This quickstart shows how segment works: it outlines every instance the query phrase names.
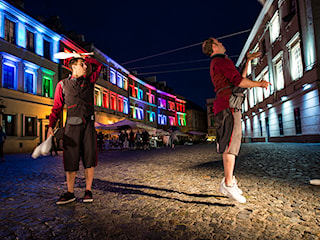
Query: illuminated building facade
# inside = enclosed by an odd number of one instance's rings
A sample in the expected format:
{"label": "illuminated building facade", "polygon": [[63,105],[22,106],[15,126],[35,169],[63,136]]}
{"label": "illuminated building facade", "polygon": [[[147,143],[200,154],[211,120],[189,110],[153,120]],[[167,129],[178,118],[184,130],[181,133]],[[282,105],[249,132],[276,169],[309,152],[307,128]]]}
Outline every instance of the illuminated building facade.
{"label": "illuminated building facade", "polygon": [[1,79],[0,84],[0,96],[2,108],[1,123],[8,137],[4,149],[7,152],[16,152],[29,151],[45,138],[45,127],[48,123],[46,117],[50,114],[53,103],[52,99],[55,87],[58,81],[58,61],[53,58],[53,54],[59,51],[59,46],[60,36],[26,14],[4,1],[0,0],[0,57],[1,61],[0,68]]}
{"label": "illuminated building facade", "polygon": [[148,125],[156,128],[158,124],[157,117],[157,111],[158,107],[157,102],[157,89],[153,86],[143,81],[131,74],[129,74],[129,88],[130,110],[130,118],[131,118],[137,121],[140,121]]}
{"label": "illuminated building facade", "polygon": [[[58,34],[17,8],[4,1],[0,0],[0,57],[1,61],[0,68],[0,120],[7,137],[4,152],[31,152],[35,146],[45,140],[47,128],[49,122],[48,118],[51,112],[55,88],[59,80],[65,78],[71,73],[68,67],[68,61],[55,59],[54,54],[58,52],[94,52],[94,57],[105,65],[95,85],[95,101],[96,123],[109,124],[127,118],[145,123],[153,127],[160,127],[167,130],[171,126],[186,126],[185,100],[181,97],[161,91],[147,82],[141,80],[92,45],[90,49],[81,46],[62,34]],[[66,116],[66,109],[60,116],[59,127],[63,126]]]}
{"label": "illuminated building facade", "polygon": [[314,0],[270,0],[266,1],[237,62],[238,67],[244,65],[246,52],[250,51],[254,52],[258,51],[262,52],[262,56],[258,59],[251,61],[247,77],[256,81],[263,79],[268,81],[273,85],[268,89],[254,88],[249,90],[248,94],[243,106],[243,135],[245,141],[266,141],[279,142],[283,141],[300,142],[320,142],[320,128],[319,81],[320,33],[319,29],[320,19],[319,2]]}

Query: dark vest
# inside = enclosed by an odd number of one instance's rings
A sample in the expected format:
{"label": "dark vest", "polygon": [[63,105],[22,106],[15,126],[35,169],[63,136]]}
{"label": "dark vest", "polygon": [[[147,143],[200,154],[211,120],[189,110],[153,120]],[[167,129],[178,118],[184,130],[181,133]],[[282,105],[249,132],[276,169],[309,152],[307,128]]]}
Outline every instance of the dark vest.
{"label": "dark vest", "polygon": [[65,103],[67,107],[67,117],[77,117],[86,118],[94,114],[94,83],[92,83],[86,78],[81,77],[77,79],[70,79],[70,77],[59,81],[62,86]]}

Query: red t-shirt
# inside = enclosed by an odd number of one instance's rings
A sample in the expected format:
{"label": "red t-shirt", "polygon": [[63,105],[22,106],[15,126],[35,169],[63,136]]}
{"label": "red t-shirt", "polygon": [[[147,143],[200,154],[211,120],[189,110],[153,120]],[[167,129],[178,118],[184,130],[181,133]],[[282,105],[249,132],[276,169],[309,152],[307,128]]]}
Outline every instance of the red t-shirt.
{"label": "red t-shirt", "polygon": [[232,93],[230,86],[234,86],[238,87],[243,78],[236,68],[233,62],[226,55],[222,54],[215,54],[212,58],[210,65],[210,73],[213,85],[214,85],[216,94],[216,98],[213,104],[214,108],[214,113],[215,115],[221,111],[225,109],[229,108],[229,98]]}

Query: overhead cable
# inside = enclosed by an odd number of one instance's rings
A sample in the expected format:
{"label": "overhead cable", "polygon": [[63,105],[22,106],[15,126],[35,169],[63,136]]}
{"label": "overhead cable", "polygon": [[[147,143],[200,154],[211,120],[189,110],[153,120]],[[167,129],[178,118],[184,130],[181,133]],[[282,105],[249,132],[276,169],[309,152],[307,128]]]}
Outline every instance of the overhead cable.
{"label": "overhead cable", "polygon": [[[183,47],[182,47],[175,49],[167,51],[160,53],[145,57],[133,60],[123,63],[121,63],[121,65],[125,65],[131,63],[140,61],[151,58],[163,55],[174,52],[182,50],[196,46],[200,45],[204,42],[200,42],[200,43],[193,44]],[[230,34],[220,37],[217,38],[218,40],[230,37],[241,34],[251,31],[251,29],[247,29],[242,31]]]}

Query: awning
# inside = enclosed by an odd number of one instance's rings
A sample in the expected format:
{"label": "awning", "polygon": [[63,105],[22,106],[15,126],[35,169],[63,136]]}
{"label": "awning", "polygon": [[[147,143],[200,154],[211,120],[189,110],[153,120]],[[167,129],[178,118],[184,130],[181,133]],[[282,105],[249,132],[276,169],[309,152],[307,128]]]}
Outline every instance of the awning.
{"label": "awning", "polygon": [[137,128],[144,129],[150,131],[154,131],[157,129],[146,124],[140,122],[136,122],[125,119],[123,120],[122,120],[112,124],[105,124],[97,122],[95,122],[95,128],[103,130],[118,130],[132,128]]}

